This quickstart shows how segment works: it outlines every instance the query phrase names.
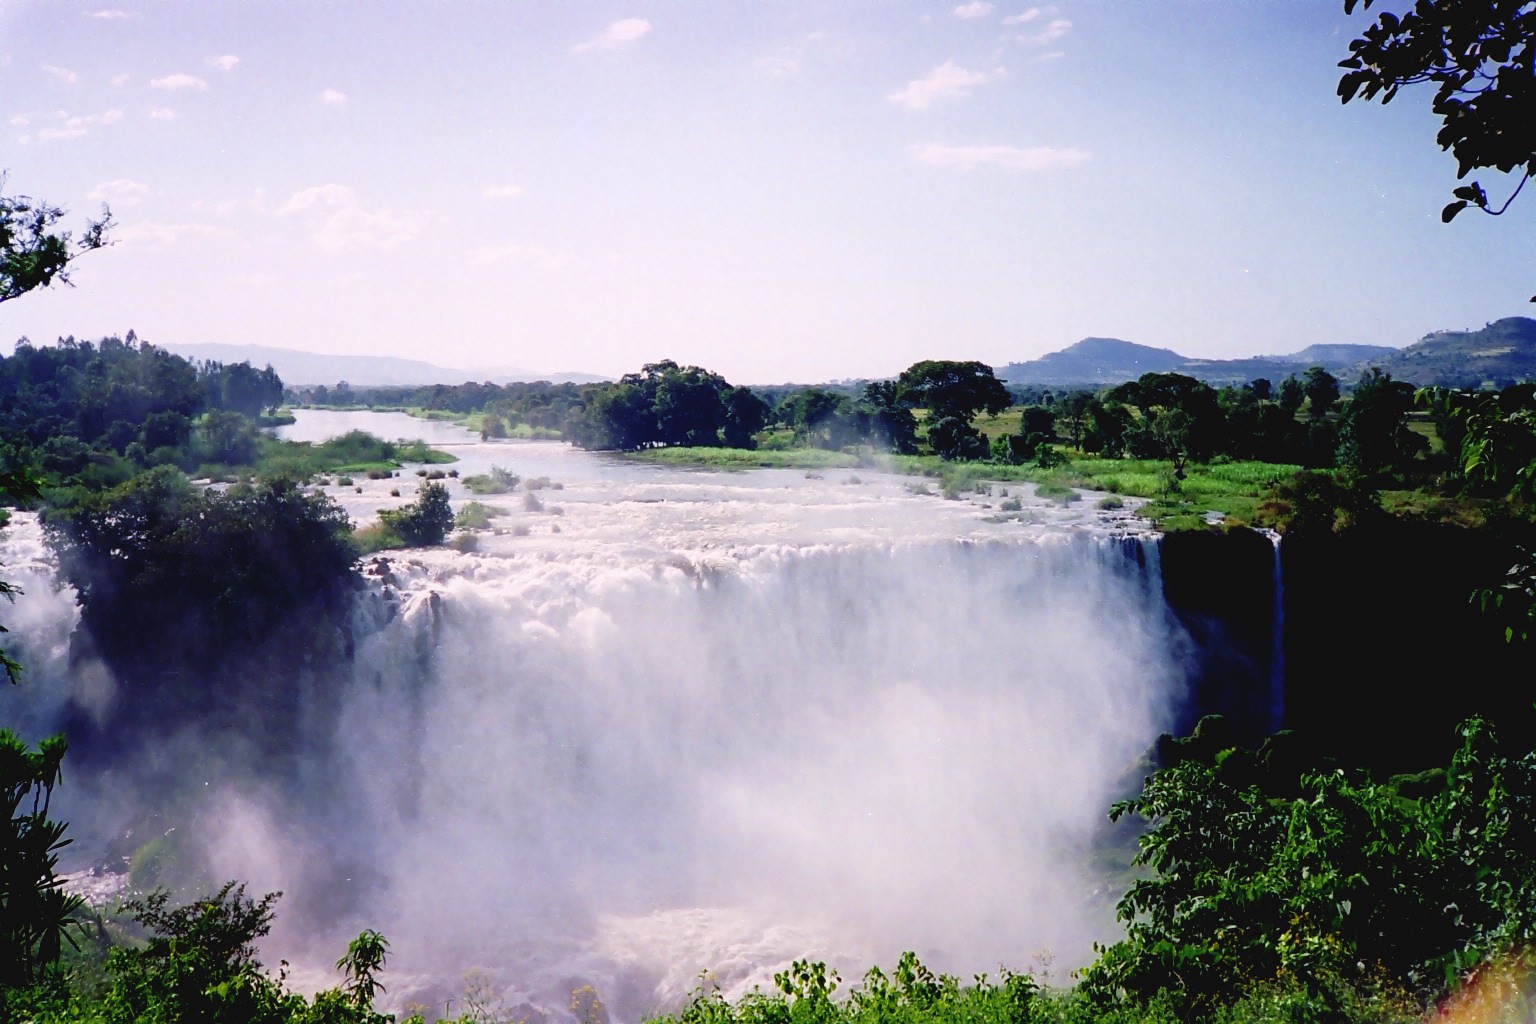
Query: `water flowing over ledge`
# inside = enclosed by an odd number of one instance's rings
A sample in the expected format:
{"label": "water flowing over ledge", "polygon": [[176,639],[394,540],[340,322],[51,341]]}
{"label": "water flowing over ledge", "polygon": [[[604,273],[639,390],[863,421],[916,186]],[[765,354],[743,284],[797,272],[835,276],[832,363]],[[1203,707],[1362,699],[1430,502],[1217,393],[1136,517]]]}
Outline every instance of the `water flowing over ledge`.
{"label": "water flowing over ledge", "polygon": [[[968,975],[1050,952],[1062,968],[1086,961],[1091,942],[1114,934],[1107,890],[1091,865],[1108,802],[1134,780],[1138,758],[1175,716],[1185,676],[1182,633],[1164,607],[1157,537],[1131,519],[1053,506],[1014,486],[1020,509],[1001,515],[999,495],[949,502],[884,473],[690,473],[627,465],[556,445],[460,445],[465,475],[499,463],[555,482],[524,508],[521,492],[481,500],[509,506],[508,527],[470,554],[435,548],[368,560],[353,619],[350,660],[312,685],[316,710],[304,718],[310,751],[291,772],[242,761],[240,737],[177,734],[162,754],[189,783],[168,793],[144,783],[165,767],[131,763],[69,782],[60,807],[83,843],[155,814],[190,836],[210,875],[287,892],[267,955],[294,961],[296,982],[318,986],[339,942],[366,925],[391,938],[391,998],[439,1006],[457,993],[464,970],[479,967],[505,1003],[567,1013],[571,988],[590,983],[620,1021],[677,1002],[708,969],[729,994],[764,985],[792,957],[822,958],[851,970],[914,947],[934,966]],[[94,702],[110,722],[112,682],[98,666],[70,662],[68,637],[79,617],[71,591],[53,589],[33,517],[17,516],[0,555],[29,590],[10,618],[30,670],[19,720],[40,730],[66,703]],[[362,519],[407,475],[336,492]]]}

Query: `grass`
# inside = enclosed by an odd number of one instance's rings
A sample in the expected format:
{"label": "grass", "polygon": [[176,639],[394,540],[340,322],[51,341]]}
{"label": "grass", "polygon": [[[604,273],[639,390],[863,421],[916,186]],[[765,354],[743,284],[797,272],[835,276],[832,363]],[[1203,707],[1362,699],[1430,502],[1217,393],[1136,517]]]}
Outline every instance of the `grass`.
{"label": "grass", "polygon": [[265,439],[257,469],[260,475],[266,477],[285,477],[306,481],[324,474],[361,475],[376,479],[387,475],[404,463],[446,464],[458,461],[456,456],[430,447],[422,440],[388,441],[359,430],[317,444]]}
{"label": "grass", "polygon": [[[1298,465],[1218,459],[1210,463],[1188,465],[1184,481],[1175,481],[1173,463],[1162,460],[1110,459],[1058,450],[1067,460],[1051,468],[984,463],[946,462],[932,455],[906,456],[877,455],[871,450],[836,452],[807,448],[777,448],[743,449],[670,447],[625,454],[627,459],[671,466],[695,466],[716,469],[869,467],[936,479],[938,492],[950,497],[970,491],[983,491],[996,482],[1025,481],[1037,484],[1037,493],[1066,503],[1075,489],[1102,491],[1112,495],[1148,499],[1139,512],[1165,530],[1210,529],[1203,515],[1209,511],[1222,512],[1231,526],[1254,523],[1258,506],[1272,486],[1300,470]],[[1007,413],[988,421],[1005,421]]]}

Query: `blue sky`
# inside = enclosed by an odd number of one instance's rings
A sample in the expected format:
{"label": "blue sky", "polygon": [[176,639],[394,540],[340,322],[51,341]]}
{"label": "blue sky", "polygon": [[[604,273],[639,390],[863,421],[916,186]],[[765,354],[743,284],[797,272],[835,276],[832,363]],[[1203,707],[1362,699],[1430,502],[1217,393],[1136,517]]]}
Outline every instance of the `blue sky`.
{"label": "blue sky", "polygon": [[1456,167],[1436,146],[1427,94],[1408,91],[1388,106],[1338,103],[1336,63],[1368,20],[1334,2],[944,3],[778,0],[626,2],[87,3],[0,0],[0,162],[7,189],[68,207],[72,225],[110,201],[118,244],[76,263],[75,285],[0,305],[0,352],[17,339],[137,333],[150,342],[264,344],[322,352],[400,355],[458,367],[502,365],[620,374],[662,357],[707,366],[746,384],[889,375],[922,358],[1024,361],[1088,336],[1113,336],[1211,358],[1287,352],[1321,341],[1403,345],[1430,331],[1534,312],[1536,202],[1440,225]]}

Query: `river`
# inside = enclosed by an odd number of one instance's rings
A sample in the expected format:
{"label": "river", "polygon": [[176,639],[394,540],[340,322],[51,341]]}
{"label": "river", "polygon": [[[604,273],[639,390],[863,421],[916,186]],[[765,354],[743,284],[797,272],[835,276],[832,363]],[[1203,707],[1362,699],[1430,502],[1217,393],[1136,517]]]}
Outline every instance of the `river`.
{"label": "river", "polygon": [[[438,1008],[461,996],[464,972],[506,1007],[568,1015],[572,989],[590,986],[618,1022],[679,1003],[706,970],[728,995],[763,986],[794,957],[824,959],[853,975],[910,947],[935,967],[962,975],[1052,961],[1060,972],[1087,961],[1092,942],[1114,936],[1111,889],[1096,867],[1109,802],[1139,780],[1139,757],[1172,720],[1184,677],[1179,634],[1163,607],[1155,537],[1127,514],[1038,500],[1026,484],[947,501],[919,479],[872,470],[670,470],[548,442],[484,441],[455,426],[391,414],[302,412],[284,436],[313,441],[357,426],[388,437],[421,437],[459,457],[446,484],[458,509],[472,499],[461,478],[501,465],[526,481],[510,494],[479,499],[503,509],[472,553],[445,548],[385,554],[357,599],[355,655],[335,679],[341,707],[307,769],[278,783],[240,765],[227,736],[180,746],[188,778],[213,780],[170,807],[136,807],[182,835],[211,875],[287,893],[265,955],[292,961],[294,983],[311,988],[334,983],[327,966],[357,929],[375,927],[391,940],[390,1001]],[[33,673],[29,726],[44,727],[50,709],[113,685],[69,664],[73,592],[54,588],[33,520],[18,516],[0,554],[28,590],[9,619]],[[133,790],[136,765],[121,765],[110,779],[72,779],[59,801],[80,835],[150,798]],[[415,496],[418,466],[390,479],[323,486],[360,523]],[[528,500],[526,480],[548,478]]]}

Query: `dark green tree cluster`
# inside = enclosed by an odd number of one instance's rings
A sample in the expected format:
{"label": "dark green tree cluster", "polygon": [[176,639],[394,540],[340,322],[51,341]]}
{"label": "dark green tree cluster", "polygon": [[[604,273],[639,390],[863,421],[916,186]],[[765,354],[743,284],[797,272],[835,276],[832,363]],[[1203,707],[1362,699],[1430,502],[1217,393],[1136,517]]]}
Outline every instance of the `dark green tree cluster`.
{"label": "dark green tree cluster", "polygon": [[996,415],[1011,406],[1012,399],[1004,385],[995,378],[991,367],[976,361],[928,361],[914,364],[902,372],[896,380],[895,397],[902,405],[926,409],[927,443],[934,453],[947,460],[985,460],[992,454],[988,442],[971,422],[981,411]]}
{"label": "dark green tree cluster", "polygon": [[[258,957],[256,942],[270,932],[278,892],[252,900],[242,884],[230,883],[205,897],[175,908],[161,889],[123,905],[141,935],[106,949],[102,980],[94,985],[79,984],[62,965],[53,964],[29,985],[0,985],[0,1018],[50,1024],[77,1022],[101,1024],[386,1024],[394,1019],[377,1011],[372,1003],[384,987],[378,977],[386,965],[389,943],[375,931],[364,930],[335,964],[344,981],[308,999],[285,988],[282,977],[269,975]],[[73,958],[77,965],[90,958],[84,955]]]}
{"label": "dark green tree cluster", "polygon": [[107,338],[95,343],[66,338],[51,346],[35,346],[23,339],[10,357],[0,357],[0,442],[10,450],[10,459],[35,466],[50,484],[80,483],[88,487],[110,486],[147,467],[170,464],[190,471],[203,464],[245,465],[255,461],[259,445],[254,418],[280,401],[283,386],[270,367],[258,371],[245,363],[229,365],[207,362],[198,365],[138,340],[131,331],[125,339]]}
{"label": "dark green tree cluster", "polygon": [[334,387],[321,386],[288,392],[291,398],[301,404],[326,405],[364,404],[375,407],[412,408],[452,412],[462,415],[477,413],[497,416],[508,429],[523,425],[549,431],[560,431],[570,418],[579,416],[585,404],[587,392],[602,385],[579,386],[571,383],[556,384],[540,381],[503,384],[468,382],[455,385],[440,384],[421,387],[356,386],[340,382]]}
{"label": "dark green tree cluster", "polygon": [[59,960],[65,941],[74,942],[70,932],[83,901],[77,896],[65,893],[56,874],[58,853],[70,841],[64,838],[65,825],[49,819],[49,807],[67,745],[62,737],[47,738],[34,750],[8,729],[0,729],[0,970],[0,990],[25,987],[39,981],[47,967]]}
{"label": "dark green tree cluster", "polygon": [[[1502,750],[1487,723],[1475,719],[1462,727],[1463,744],[1446,770],[1428,781],[1383,784],[1347,770],[1289,770],[1277,747],[1254,754],[1233,748],[1168,764],[1147,779],[1142,794],[1115,806],[1114,816],[1137,814],[1149,824],[1135,861],[1152,873],[1132,885],[1118,906],[1127,937],[1107,947],[1083,976],[1083,990],[1104,1004],[1171,1004],[1179,1020],[1208,1021],[1261,985],[1285,985],[1303,990],[1327,1015],[1349,1020],[1344,1001],[1363,992],[1397,991],[1421,1007],[1477,970],[1529,954],[1536,930],[1536,794],[1536,753]],[[1527,991],[1511,1010],[1513,1019],[1527,1019],[1535,1008]]]}
{"label": "dark green tree cluster", "polygon": [[597,386],[589,390],[582,415],[567,422],[567,437],[579,446],[590,449],[631,451],[668,446],[753,448],[756,434],[767,423],[771,410],[747,388],[734,387],[718,374],[693,366],[682,367],[670,360],[645,365],[640,372],[628,374],[615,384]]}
{"label": "dark green tree cluster", "polygon": [[797,443],[835,451],[857,445],[869,445],[901,454],[911,454],[917,452],[917,422],[910,407],[900,399],[898,385],[892,381],[875,381],[867,384],[855,395],[827,387],[811,387],[792,390],[782,398],[775,410],[775,419],[779,424],[792,430]]}
{"label": "dark green tree cluster", "polygon": [[434,481],[422,483],[416,500],[401,508],[381,510],[378,517],[388,529],[394,532],[407,547],[422,547],[440,545],[455,525],[447,487]]}
{"label": "dark green tree cluster", "polygon": [[132,734],[134,724],[161,730],[194,715],[206,724],[241,723],[242,732],[280,744],[299,741],[290,727],[299,703],[295,689],[305,671],[321,671],[343,654],[351,591],[357,586],[351,524],[344,510],[324,495],[308,494],[281,480],[255,486],[237,485],[223,491],[195,488],[172,467],[159,467],[124,484],[47,513],[46,534],[59,559],[59,574],[79,591],[83,630],[122,686],[112,733],[95,738],[96,748]]}

